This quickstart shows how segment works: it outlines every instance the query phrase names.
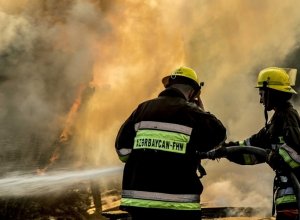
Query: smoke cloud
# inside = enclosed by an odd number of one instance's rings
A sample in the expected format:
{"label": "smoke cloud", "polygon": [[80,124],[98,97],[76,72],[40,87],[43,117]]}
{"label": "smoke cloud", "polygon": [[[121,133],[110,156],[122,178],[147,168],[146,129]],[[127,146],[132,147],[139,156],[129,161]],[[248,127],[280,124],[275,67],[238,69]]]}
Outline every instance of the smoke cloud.
{"label": "smoke cloud", "polygon": [[[259,104],[259,97],[254,87],[258,71],[264,67],[284,65],[288,57],[299,45],[299,1],[259,0],[195,0],[187,1],[155,0],[147,1],[125,0],[63,0],[59,1],[25,0],[0,1],[0,133],[2,173],[14,170],[33,169],[46,164],[56,146],[55,144],[66,126],[70,126],[68,142],[62,148],[59,161],[70,162],[73,167],[106,167],[120,164],[114,150],[114,140],[121,124],[141,101],[155,97],[162,88],[160,79],[182,64],[194,68],[205,83],[202,93],[202,98],[206,109],[217,116],[224,124],[228,130],[228,140],[237,140],[246,138],[260,129],[264,124],[263,109]],[[240,166],[222,160],[206,162],[208,175],[203,179],[205,190],[201,201],[223,206],[263,206],[270,208],[272,200],[272,171],[264,165],[250,167]],[[71,107],[80,102],[79,108],[70,116]]]}

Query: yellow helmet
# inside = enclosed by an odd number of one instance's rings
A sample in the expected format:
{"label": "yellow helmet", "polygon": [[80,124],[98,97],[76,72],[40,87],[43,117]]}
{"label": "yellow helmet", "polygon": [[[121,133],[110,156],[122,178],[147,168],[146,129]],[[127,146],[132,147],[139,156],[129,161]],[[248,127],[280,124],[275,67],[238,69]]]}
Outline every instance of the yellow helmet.
{"label": "yellow helmet", "polygon": [[202,82],[200,83],[197,73],[192,69],[188,67],[182,66],[181,67],[175,70],[171,75],[165,76],[162,80],[163,85],[166,87],[168,86],[171,80],[180,79],[185,79],[187,84],[191,84],[192,86],[197,88],[198,89],[205,84]]}
{"label": "yellow helmet", "polygon": [[287,72],[284,68],[273,67],[269,67],[262,70],[260,72],[257,79],[257,83],[256,88],[261,88],[265,87],[288,93],[290,93],[297,94],[297,93],[291,86],[290,78]]}

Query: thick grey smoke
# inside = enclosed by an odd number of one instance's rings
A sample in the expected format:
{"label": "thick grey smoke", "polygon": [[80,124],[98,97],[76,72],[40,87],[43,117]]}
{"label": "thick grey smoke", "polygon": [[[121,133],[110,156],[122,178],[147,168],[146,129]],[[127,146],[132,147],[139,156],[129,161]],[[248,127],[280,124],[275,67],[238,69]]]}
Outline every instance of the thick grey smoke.
{"label": "thick grey smoke", "polygon": [[[93,32],[100,34],[101,24],[92,30],[100,16],[92,4],[88,2],[62,1],[58,3],[51,1],[35,1],[25,2],[20,6],[17,1],[1,2],[0,7],[0,26],[1,30],[0,43],[0,52],[1,80],[0,84],[1,110],[0,118],[1,122],[2,156],[4,158],[2,167],[12,164],[20,167],[36,165],[31,163],[50,157],[50,153],[53,149],[53,144],[64,124],[65,116],[76,97],[77,89],[80,84],[86,84],[92,79],[93,49],[90,44],[96,39],[97,35],[93,36]],[[91,29],[86,35],[82,34],[87,28]]]}
{"label": "thick grey smoke", "polygon": [[[54,143],[59,137],[68,122],[67,117],[71,118],[71,139],[61,153],[59,161],[71,161],[73,166],[81,167],[109,166],[119,164],[113,145],[118,128],[139,102],[156,96],[162,88],[159,80],[180,65],[186,65],[194,68],[205,83],[202,94],[203,101],[207,110],[215,114],[228,129],[228,140],[243,139],[256,132],[264,125],[263,110],[259,103],[259,97],[254,87],[258,71],[267,66],[283,65],[286,58],[298,45],[300,19],[298,11],[300,4],[297,0],[282,1],[278,0],[261,1],[257,0],[193,0],[189,1],[155,0],[148,1],[120,0],[113,1],[105,0],[20,1],[14,0],[10,1],[0,0],[0,124],[0,133],[2,149],[1,156],[2,167],[8,166],[7,170],[17,170],[21,167],[34,168],[48,160],[55,148]],[[211,161],[206,162],[208,176],[204,178],[205,190],[202,201],[214,205],[257,205],[270,207],[271,203],[272,171],[267,166],[243,167],[221,160],[221,162]],[[80,95],[80,88],[87,86],[94,91],[87,102]],[[80,109],[70,116],[69,112],[75,100],[81,101]]]}

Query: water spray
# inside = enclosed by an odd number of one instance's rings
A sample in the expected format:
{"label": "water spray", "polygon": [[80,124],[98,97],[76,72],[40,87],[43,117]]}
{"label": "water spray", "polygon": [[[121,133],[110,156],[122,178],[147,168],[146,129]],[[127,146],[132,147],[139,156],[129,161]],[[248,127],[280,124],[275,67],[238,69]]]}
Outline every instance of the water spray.
{"label": "water spray", "polygon": [[108,178],[114,176],[120,175],[123,171],[123,167],[113,167],[98,169],[71,171],[61,170],[63,171],[54,171],[48,172],[43,175],[37,175],[34,173],[24,174],[11,173],[13,174],[8,174],[0,179],[0,197],[21,196],[27,196],[48,194],[54,192],[61,191],[77,182],[84,181],[94,181],[101,178]]}

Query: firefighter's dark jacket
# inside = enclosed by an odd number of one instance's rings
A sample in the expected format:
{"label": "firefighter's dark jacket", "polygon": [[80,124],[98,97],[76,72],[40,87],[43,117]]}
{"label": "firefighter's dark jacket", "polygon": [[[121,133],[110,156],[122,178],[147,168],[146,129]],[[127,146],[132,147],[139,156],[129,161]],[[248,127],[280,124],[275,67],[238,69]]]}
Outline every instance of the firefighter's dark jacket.
{"label": "firefighter's dark jacket", "polygon": [[[280,155],[282,160],[280,164],[277,164],[275,182],[274,180],[275,198],[275,203],[277,207],[295,207],[296,198],[293,185],[290,178],[289,173],[291,171],[296,175],[299,182],[300,178],[300,120],[298,112],[293,107],[291,103],[285,102],[280,106],[276,107],[275,111],[271,119],[268,123],[266,127],[262,128],[259,132],[253,135],[244,141],[240,141],[240,145],[260,147],[261,148],[268,149]],[[265,158],[260,158],[254,155],[248,154],[241,155],[239,154],[228,156],[228,159],[236,163],[244,165],[251,165],[261,163],[265,161]]]}
{"label": "firefighter's dark jacket", "polygon": [[[132,191],[143,192],[145,196],[150,195],[149,201],[156,199],[149,194],[166,195],[170,195],[170,201],[174,201],[172,195],[201,195],[203,187],[197,175],[197,167],[200,162],[197,152],[204,152],[208,151],[222,143],[226,137],[226,130],[222,123],[214,115],[204,111],[194,104],[187,101],[183,94],[178,90],[174,88],[168,88],[160,93],[158,97],[144,102],[139,105],[121,127],[118,133],[115,144],[117,152],[125,164],[123,176],[123,192]],[[186,131],[191,127],[191,132],[188,136],[188,142],[184,149],[179,145],[172,144],[172,140],[155,140],[155,138],[159,139],[159,137],[141,139],[137,140],[137,132],[143,132],[143,127],[138,125],[149,124],[154,126],[147,130],[152,132],[171,132],[171,135],[176,130],[177,135],[181,135],[177,127]],[[170,151],[175,146],[177,147],[177,151]],[[163,138],[164,134],[157,133]],[[162,198],[158,198],[157,200],[165,200]],[[123,199],[126,195],[123,193]],[[134,203],[129,205],[135,206]],[[158,124],[158,129],[155,125]]]}
{"label": "firefighter's dark jacket", "polygon": [[[293,107],[290,102],[284,102],[281,106],[277,107],[271,119],[268,123],[266,127],[264,127],[257,133],[253,135],[244,141],[243,141],[245,145],[249,145],[264,148],[264,149],[277,150],[279,146],[285,143],[291,148],[298,154],[300,154],[300,118],[298,113]],[[238,157],[229,158],[232,160],[241,164],[245,164],[244,158],[240,157],[239,155],[234,155]],[[256,158],[256,161],[251,162],[260,163],[265,161],[261,158]]]}

